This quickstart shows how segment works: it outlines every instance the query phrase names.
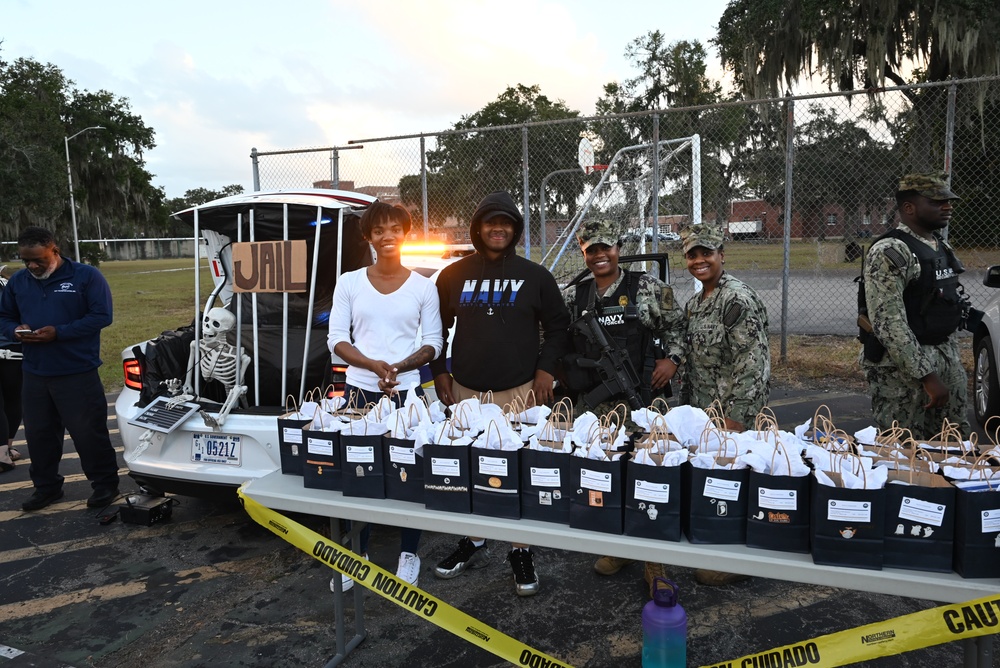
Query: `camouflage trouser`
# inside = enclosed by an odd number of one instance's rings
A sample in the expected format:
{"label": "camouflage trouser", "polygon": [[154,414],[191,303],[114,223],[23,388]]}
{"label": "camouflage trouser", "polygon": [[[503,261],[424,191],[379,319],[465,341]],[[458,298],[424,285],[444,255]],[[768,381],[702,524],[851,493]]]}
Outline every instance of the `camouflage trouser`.
{"label": "camouflage trouser", "polygon": [[964,437],[972,431],[968,419],[968,381],[966,373],[960,362],[957,342],[950,341],[938,346],[924,346],[924,350],[934,355],[936,372],[949,391],[948,403],[943,407],[928,410],[923,407],[929,399],[920,381],[904,377],[895,365],[878,366],[862,363],[872,399],[872,408],[876,426],[880,429],[890,428],[894,420],[902,427],[910,429],[915,438],[928,439],[941,431],[944,418],[958,424]]}
{"label": "camouflage trouser", "polygon": [[616,424],[621,424],[623,415],[625,418],[625,426],[627,430],[633,430],[637,428],[631,419],[631,410],[626,403],[620,401],[610,400],[599,403],[595,408],[591,409],[581,400],[574,406],[575,418],[587,411],[593,412],[598,418],[602,418],[613,411],[618,413],[618,417],[612,417],[610,420]]}

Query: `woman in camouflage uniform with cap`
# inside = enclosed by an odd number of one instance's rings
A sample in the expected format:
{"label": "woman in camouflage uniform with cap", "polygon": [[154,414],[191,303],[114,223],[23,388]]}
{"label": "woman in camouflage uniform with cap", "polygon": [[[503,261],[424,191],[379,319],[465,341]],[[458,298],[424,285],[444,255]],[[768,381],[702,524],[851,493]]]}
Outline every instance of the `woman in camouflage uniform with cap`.
{"label": "woman in camouflage uniform with cap", "polygon": [[[752,288],[724,271],[723,233],[717,228],[698,223],[681,231],[688,271],[702,283],[702,290],[689,299],[685,307],[688,349],[683,364],[683,377],[680,396],[681,403],[706,408],[716,401],[721,403],[727,428],[740,431],[753,421],[768,399],[770,388],[770,358],[766,307]],[[725,585],[748,579],[745,575],[700,569],[695,571],[695,580],[704,585]]]}
{"label": "woman in camouflage uniform with cap", "polygon": [[702,283],[702,290],[691,298],[686,305],[688,351],[685,360],[684,380],[681,390],[681,402],[706,409],[716,400],[721,403],[728,428],[741,431],[753,421],[768,399],[770,388],[770,355],[767,335],[768,321],[765,306],[751,287],[726,273],[721,230],[699,223],[681,231],[688,271]]}

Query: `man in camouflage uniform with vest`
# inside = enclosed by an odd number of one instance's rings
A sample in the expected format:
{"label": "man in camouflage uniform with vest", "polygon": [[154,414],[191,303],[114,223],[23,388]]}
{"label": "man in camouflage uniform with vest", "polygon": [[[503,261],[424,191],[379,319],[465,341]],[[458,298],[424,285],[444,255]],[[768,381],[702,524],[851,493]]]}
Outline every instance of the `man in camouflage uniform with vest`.
{"label": "man in camouflage uniform with vest", "polygon": [[741,431],[753,426],[756,416],[768,400],[770,388],[770,355],[768,337],[768,319],[765,306],[753,288],[724,272],[723,235],[718,227],[705,224],[695,224],[681,230],[684,251],[689,272],[702,283],[702,289],[689,299],[685,307],[687,322],[687,349],[680,397],[681,403],[706,409],[716,401],[721,403],[727,428]]}
{"label": "man in camouflage uniform with vest", "polygon": [[900,182],[896,196],[901,223],[898,227],[877,239],[868,251],[863,272],[864,293],[871,332],[861,332],[865,347],[859,360],[869,385],[875,422],[880,429],[890,428],[894,422],[911,430],[914,437],[926,439],[939,432],[945,419],[958,424],[964,436],[969,434],[967,376],[960,360],[957,332],[966,316],[967,303],[961,295],[958,276],[964,269],[951,248],[938,233],[950,223],[955,196],[941,174],[907,174]]}
{"label": "man in camouflage uniform with vest", "polygon": [[[620,236],[617,226],[609,220],[590,220],[581,225],[577,236],[585,262],[593,275],[577,284],[563,290],[563,298],[574,321],[585,311],[592,311],[609,335],[630,358],[640,379],[640,385],[635,388],[644,406],[650,405],[654,397],[664,395],[684,353],[684,337],[685,327],[683,315],[675,301],[672,288],[651,274],[619,269]],[[598,383],[596,373],[573,367],[575,359],[581,356],[596,359],[596,351],[587,350],[586,342],[576,335],[572,342],[575,354],[564,359],[570,388],[583,394]],[[619,403],[627,403],[623,395],[618,395],[589,408],[598,415],[609,412]]]}
{"label": "man in camouflage uniform with vest", "polygon": [[[620,233],[612,221],[594,219],[582,224],[577,235],[585,263],[592,273],[591,277],[563,290],[563,297],[574,321],[585,311],[593,311],[608,334],[630,358],[641,381],[635,389],[640,396],[642,404],[649,405],[654,396],[663,396],[680,363],[684,350],[684,324],[683,315],[674,299],[672,288],[650,274],[625,270],[619,267]],[[571,389],[585,393],[599,381],[586,370],[574,365],[579,357],[596,358],[596,351],[588,349],[587,342],[578,335],[572,337],[574,353],[564,358],[564,366]],[[594,564],[594,570],[601,575],[613,575],[635,560],[602,555]],[[645,562],[644,575],[652,597],[655,577],[668,577],[663,564]],[[618,395],[589,408],[599,416],[609,412],[625,399],[623,395]]]}

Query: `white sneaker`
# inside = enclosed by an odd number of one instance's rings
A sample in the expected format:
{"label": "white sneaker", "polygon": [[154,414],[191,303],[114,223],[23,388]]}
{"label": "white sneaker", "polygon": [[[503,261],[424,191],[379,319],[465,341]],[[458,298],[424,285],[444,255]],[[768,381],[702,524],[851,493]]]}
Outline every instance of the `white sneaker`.
{"label": "white sneaker", "polygon": [[401,552],[397,569],[396,576],[413,586],[417,586],[419,578],[419,574],[421,561],[418,555],[407,552]]}
{"label": "white sneaker", "polygon": [[[341,574],[342,591],[346,592],[352,589],[355,581],[345,574]],[[330,588],[331,592],[335,592],[335,579],[338,575],[334,575],[330,582]],[[368,560],[368,556],[367,553],[362,556],[363,559]]]}

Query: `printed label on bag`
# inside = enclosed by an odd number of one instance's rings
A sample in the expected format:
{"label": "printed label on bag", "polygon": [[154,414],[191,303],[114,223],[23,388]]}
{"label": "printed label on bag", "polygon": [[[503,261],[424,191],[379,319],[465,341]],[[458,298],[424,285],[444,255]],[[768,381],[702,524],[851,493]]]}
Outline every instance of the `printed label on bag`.
{"label": "printed label on bag", "polygon": [[283,438],[286,443],[293,443],[302,444],[302,430],[298,428],[283,427]]}
{"label": "printed label on bag", "polygon": [[1000,509],[994,509],[981,511],[982,529],[982,533],[994,533],[1000,530]]}
{"label": "printed label on bag", "polygon": [[738,500],[742,482],[706,477],[703,496],[710,498],[730,500],[733,501]]}
{"label": "printed label on bag", "polygon": [[333,444],[331,440],[308,437],[307,442],[307,447],[308,453],[322,455],[333,456]]}
{"label": "printed label on bag", "polygon": [[761,487],[759,490],[759,498],[758,502],[760,507],[775,510],[797,510],[797,491],[785,489],[773,489]]}
{"label": "printed label on bag", "polygon": [[491,475],[507,477],[508,473],[507,459],[498,457],[478,456],[479,473],[485,475]]}
{"label": "printed label on bag", "polygon": [[530,467],[530,480],[531,486],[538,487],[550,487],[557,488],[561,486],[561,481],[560,470],[557,468],[546,468]]}
{"label": "printed label on bag", "polygon": [[431,457],[431,471],[433,475],[440,476],[460,476],[460,460],[458,459]]}
{"label": "printed label on bag", "polygon": [[871,502],[865,501],[859,501],[837,500],[832,499],[828,501],[827,520],[836,521],[846,521],[866,523],[871,523]]}
{"label": "printed label on bag", "polygon": [[353,463],[370,463],[374,462],[374,446],[346,446],[346,461]]}
{"label": "printed label on bag", "polygon": [[390,461],[395,463],[415,465],[416,461],[415,448],[396,446],[389,446],[389,455]]}
{"label": "printed label on bag", "polygon": [[942,525],[946,507],[943,505],[903,496],[898,515],[899,519],[914,521],[923,524],[927,524],[939,527]]}
{"label": "printed label on bag", "polygon": [[589,470],[581,468],[580,486],[586,489],[610,493],[612,485],[612,477],[610,473]]}
{"label": "printed label on bag", "polygon": [[657,483],[636,479],[634,489],[634,495],[635,499],[661,503],[666,503],[669,501],[670,487],[669,483]]}

